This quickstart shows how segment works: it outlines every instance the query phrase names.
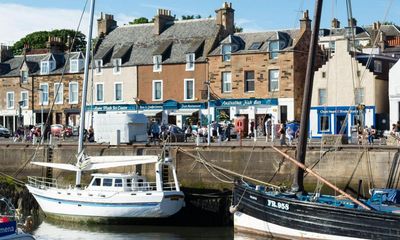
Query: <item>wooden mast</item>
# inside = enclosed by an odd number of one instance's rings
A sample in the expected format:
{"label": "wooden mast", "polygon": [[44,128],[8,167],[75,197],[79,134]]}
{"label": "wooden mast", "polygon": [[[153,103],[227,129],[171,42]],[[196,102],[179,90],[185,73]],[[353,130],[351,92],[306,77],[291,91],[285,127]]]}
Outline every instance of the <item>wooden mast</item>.
{"label": "wooden mast", "polygon": [[[306,74],[302,106],[302,110],[300,126],[300,130],[299,141],[297,147],[296,159],[299,163],[304,164],[305,162],[307,143],[308,131],[308,127],[310,115],[310,110],[312,93],[314,76],[314,72],[315,60],[317,51],[318,43],[318,35],[320,23],[322,7],[323,0],[316,0],[315,4],[314,19],[313,27],[310,44]],[[299,192],[303,192],[304,190],[303,177],[304,179],[304,170],[299,167],[295,173],[292,185],[292,191]]]}

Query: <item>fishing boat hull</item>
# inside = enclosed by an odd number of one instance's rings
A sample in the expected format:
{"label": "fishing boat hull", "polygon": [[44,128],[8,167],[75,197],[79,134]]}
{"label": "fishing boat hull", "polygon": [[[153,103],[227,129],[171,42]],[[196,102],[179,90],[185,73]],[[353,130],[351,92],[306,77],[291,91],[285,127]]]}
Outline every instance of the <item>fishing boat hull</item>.
{"label": "fishing boat hull", "polygon": [[255,188],[237,183],[234,189],[234,204],[237,205],[234,215],[234,226],[235,230],[291,239],[400,239],[400,216],[392,213],[386,213],[341,207],[336,207],[325,204],[300,201],[295,198],[280,197],[276,197],[272,194],[257,190]]}
{"label": "fishing boat hull", "polygon": [[75,221],[106,222],[109,220],[144,218],[165,218],[173,215],[179,211],[184,205],[184,196],[182,192],[178,191],[158,192],[160,191],[142,192],[101,192],[76,189],[65,190],[57,189],[40,189],[27,185],[29,190],[35,198],[44,212],[54,218],[59,218],[64,220]]}

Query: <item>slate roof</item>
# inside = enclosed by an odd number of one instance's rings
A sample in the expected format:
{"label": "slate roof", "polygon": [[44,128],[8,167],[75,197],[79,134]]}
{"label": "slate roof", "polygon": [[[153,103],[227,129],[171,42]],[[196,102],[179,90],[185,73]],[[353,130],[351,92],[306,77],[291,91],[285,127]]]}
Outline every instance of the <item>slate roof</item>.
{"label": "slate roof", "polygon": [[[122,64],[123,66],[153,64],[153,55],[163,54],[169,50],[168,56],[163,56],[163,63],[186,63],[186,58],[185,54],[189,52],[197,52],[196,61],[205,61],[206,56],[210,50],[218,35],[220,28],[216,23],[215,19],[200,19],[176,21],[172,23],[159,35],[154,34],[154,23],[145,24],[129,25],[118,27],[105,37],[101,43],[94,57],[95,60],[99,59],[103,59],[103,66],[107,67],[113,65],[109,59],[105,59],[106,52],[111,51],[114,58],[121,49],[128,45],[133,46],[130,55],[126,62]],[[203,51],[197,51],[196,46],[200,49],[204,45]]]}
{"label": "slate roof", "polygon": [[[400,31],[397,26],[393,25],[381,25],[380,27],[381,33],[382,31],[385,35],[386,36],[400,36]],[[373,34],[373,30],[374,31],[372,26],[369,26],[364,29],[371,35]]]}
{"label": "slate roof", "polygon": [[[24,55],[19,55],[0,63],[0,77],[14,77],[20,75],[20,69],[24,61]],[[78,52],[71,52],[69,58],[67,53],[54,53],[53,55],[57,63],[55,70],[51,71],[49,75],[61,74],[63,70],[64,65],[66,65],[66,69],[65,73],[69,73],[70,67],[70,61],[66,61],[66,59],[76,58],[82,53]],[[29,70],[29,75],[40,75],[40,62],[50,59],[50,54],[36,54],[34,55],[26,55],[26,59]],[[82,71],[82,69],[79,70]]]}
{"label": "slate roof", "polygon": [[[259,52],[268,52],[269,44],[265,44],[271,41],[279,40],[283,42],[281,51],[288,50],[292,47],[293,41],[298,35],[301,31],[298,29],[292,29],[290,30],[284,30],[263,32],[247,33],[236,33],[224,39],[221,43],[216,49],[212,51],[210,55],[221,55],[221,51],[223,43],[232,43],[237,46],[232,48],[232,54],[239,54]],[[261,43],[260,48],[255,50],[249,49],[253,43]]]}

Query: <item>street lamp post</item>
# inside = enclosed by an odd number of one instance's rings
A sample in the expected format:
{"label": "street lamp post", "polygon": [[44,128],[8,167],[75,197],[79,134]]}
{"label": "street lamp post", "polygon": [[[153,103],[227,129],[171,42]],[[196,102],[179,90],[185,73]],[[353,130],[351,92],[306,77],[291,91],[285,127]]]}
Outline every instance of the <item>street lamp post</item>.
{"label": "street lamp post", "polygon": [[211,138],[211,126],[210,121],[211,123],[210,106],[210,82],[208,79],[206,83],[207,87],[207,121],[208,126],[207,129],[207,145],[210,146]]}
{"label": "street lamp post", "polygon": [[41,133],[41,144],[43,144],[43,143],[44,137],[43,139],[44,133],[44,124],[43,117],[44,119],[43,108],[43,91],[45,91],[41,88],[38,89],[38,90],[41,94],[40,98],[41,110],[41,129],[40,127]]}

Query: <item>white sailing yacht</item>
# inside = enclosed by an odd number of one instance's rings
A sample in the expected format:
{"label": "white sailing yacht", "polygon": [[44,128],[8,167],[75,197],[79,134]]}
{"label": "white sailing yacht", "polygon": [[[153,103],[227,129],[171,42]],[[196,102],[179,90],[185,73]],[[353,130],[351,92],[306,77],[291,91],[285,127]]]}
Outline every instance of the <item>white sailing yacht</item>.
{"label": "white sailing yacht", "polygon": [[[39,177],[29,177],[27,187],[39,204],[41,208],[46,214],[59,219],[78,221],[84,220],[96,222],[104,222],[110,220],[118,220],[132,218],[161,218],[168,217],[178,212],[184,205],[184,194],[180,189],[175,168],[170,158],[166,158],[165,151],[162,157],[156,156],[88,156],[84,153],[83,140],[83,132],[85,124],[85,108],[86,104],[89,62],[89,57],[85,57],[85,62],[81,112],[77,163],[75,165],[59,163],[37,162],[30,162],[36,165],[76,172],[76,186],[63,187],[58,184],[56,179],[51,179]],[[148,182],[146,178],[137,174],[119,174],[115,173],[101,174],[92,174],[92,180],[86,188],[81,186],[81,172],[116,167],[137,165],[141,164],[155,164],[155,182]],[[86,48],[86,56],[90,56],[90,46],[91,42],[95,0],[91,0],[90,15],[90,23],[88,31],[88,38]],[[172,173],[173,182],[164,182],[168,177],[162,175]],[[167,167],[169,171],[165,171]]]}

